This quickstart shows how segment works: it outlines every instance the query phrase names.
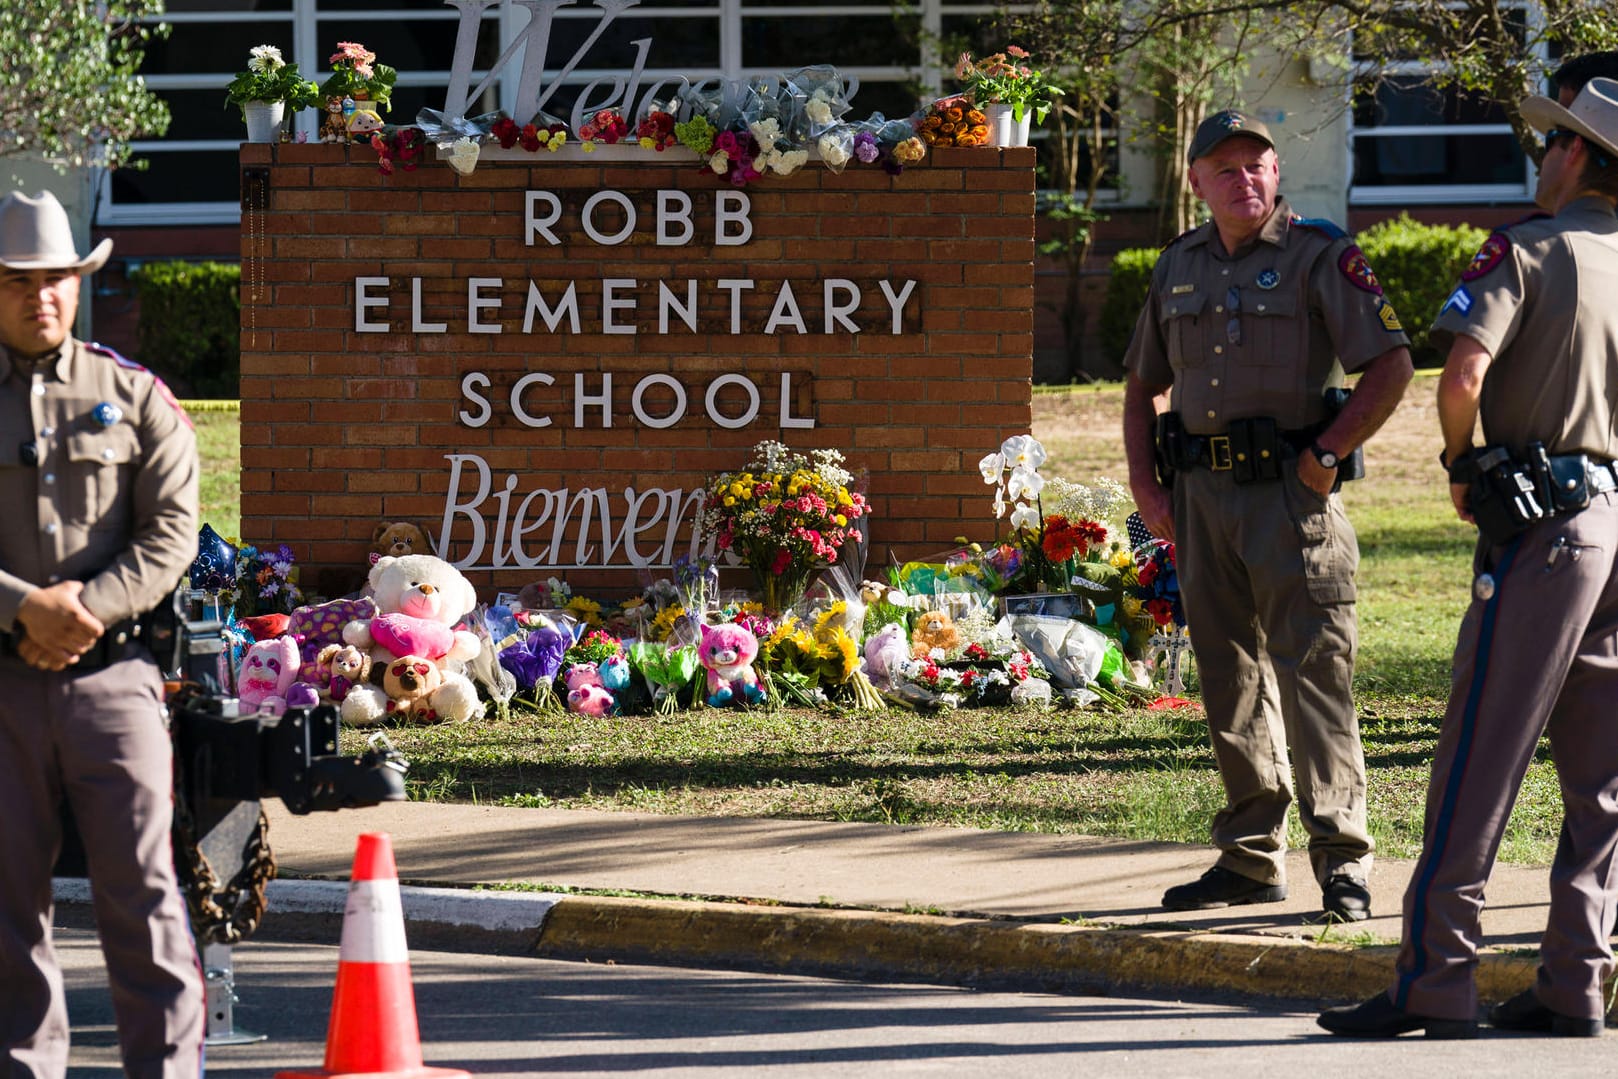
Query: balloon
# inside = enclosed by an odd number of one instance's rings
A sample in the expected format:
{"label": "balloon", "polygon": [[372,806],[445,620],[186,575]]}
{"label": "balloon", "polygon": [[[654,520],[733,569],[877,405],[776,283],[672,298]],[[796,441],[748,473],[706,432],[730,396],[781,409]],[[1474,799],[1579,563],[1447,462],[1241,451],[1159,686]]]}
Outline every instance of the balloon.
{"label": "balloon", "polygon": [[209,592],[218,592],[235,586],[237,577],[236,561],[237,549],[216,533],[209,524],[203,524],[199,532],[198,553],[189,570],[191,586]]}

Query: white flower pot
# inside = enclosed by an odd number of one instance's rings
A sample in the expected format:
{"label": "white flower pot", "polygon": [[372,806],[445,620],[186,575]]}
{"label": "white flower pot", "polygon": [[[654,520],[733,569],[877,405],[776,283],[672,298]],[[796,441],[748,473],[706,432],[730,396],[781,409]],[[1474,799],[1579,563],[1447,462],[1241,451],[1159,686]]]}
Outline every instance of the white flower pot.
{"label": "white flower pot", "polygon": [[989,133],[988,143],[992,146],[1001,147],[1013,145],[1014,132],[1016,125],[1012,116],[1012,106],[1001,103],[987,103],[982,108]]}
{"label": "white flower pot", "polygon": [[284,102],[246,102],[242,107],[246,123],[248,142],[262,143],[278,141],[284,113]]}

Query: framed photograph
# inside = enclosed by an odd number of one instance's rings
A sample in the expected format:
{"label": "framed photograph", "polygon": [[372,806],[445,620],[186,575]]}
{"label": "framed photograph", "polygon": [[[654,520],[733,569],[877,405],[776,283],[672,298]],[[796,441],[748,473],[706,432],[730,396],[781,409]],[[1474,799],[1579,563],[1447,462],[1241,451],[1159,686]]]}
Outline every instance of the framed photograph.
{"label": "framed photograph", "polygon": [[1056,593],[1034,593],[1001,597],[1000,603],[1002,615],[1043,615],[1065,618],[1081,618],[1087,615],[1093,615],[1093,605],[1086,597],[1074,593],[1060,592]]}

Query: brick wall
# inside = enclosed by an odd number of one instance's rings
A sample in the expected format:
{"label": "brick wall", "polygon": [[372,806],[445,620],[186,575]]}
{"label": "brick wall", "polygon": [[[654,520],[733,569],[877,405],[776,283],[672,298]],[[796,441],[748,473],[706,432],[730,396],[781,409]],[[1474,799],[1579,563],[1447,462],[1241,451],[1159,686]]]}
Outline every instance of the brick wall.
{"label": "brick wall", "polygon": [[[812,164],[789,178],[769,177],[747,187],[752,239],[736,247],[714,243],[716,196],[731,188],[685,161],[614,147],[611,154],[494,152],[464,178],[437,161],[383,178],[368,147],[245,144],[240,154],[245,179],[268,172],[268,209],[244,211],[242,231],[242,534],[250,543],[289,543],[306,566],[353,572],[378,520],[414,520],[439,535],[450,493],[451,455],[463,457],[459,501],[469,505],[470,454],[486,463],[493,488],[476,513],[484,519],[484,549],[469,574],[479,586],[513,587],[550,574],[553,563],[490,569],[500,514],[494,495],[511,483],[510,512],[528,492],[604,488],[620,528],[625,488],[695,489],[711,474],[740,467],[757,441],[774,437],[799,450],[834,447],[870,476],[872,567],[940,551],[957,535],[990,538],[994,526],[976,462],[1008,435],[1029,429],[1032,350],[1034,153],[1031,149],[945,149],[897,177],[857,165],[838,175]],[[586,199],[608,189],[631,199],[640,227],[615,247],[591,241],[579,220]],[[728,430],[705,413],[707,387],[723,375],[742,375],[758,388],[759,416],[748,426]],[[659,189],[688,193],[696,238],[684,246],[658,245],[654,219]],[[548,331],[541,316],[524,332],[529,282],[553,308],[573,282],[582,332]],[[862,297],[849,316],[861,330],[823,333],[823,281],[851,279]],[[551,228],[562,244],[524,243],[528,191],[553,192],[564,212]],[[621,568],[560,571],[576,587],[634,587],[641,578],[618,549],[611,560]],[[674,318],[659,334],[659,280],[684,301],[696,281],[698,332]],[[480,293],[501,303],[474,316],[500,332],[469,332],[470,279],[503,278]],[[589,403],[576,426],[574,377],[596,396],[610,374],[612,427],[602,427],[603,405]],[[636,419],[637,384],[643,414],[657,421],[676,407],[670,379],[684,386],[689,405],[683,421],[660,429]],[[447,558],[469,554],[476,529],[468,513],[453,516]],[[714,396],[721,416],[745,415],[747,388],[730,378]],[[523,423],[508,401],[514,384],[537,373],[554,384],[530,384],[518,403],[542,427]],[[462,387],[469,371],[486,376],[487,423],[470,425],[484,409]],[[882,280],[896,292],[915,280],[896,335]],[[781,305],[781,282],[789,281],[808,333],[797,333]],[[609,202],[592,218],[599,232],[616,232],[625,215]],[[389,278],[364,293],[386,303],[356,312],[357,278]],[[523,554],[549,553],[550,525],[524,536]],[[647,529],[637,548],[643,557],[660,546],[661,526]],[[634,300],[607,316],[627,333],[603,333],[603,304]],[[557,563],[574,561],[574,519]],[[814,420],[813,429],[781,428],[782,416]],[[719,288],[720,279],[753,279],[752,290]],[[358,322],[388,323],[388,332],[358,332]],[[412,331],[412,320],[447,327],[440,333]],[[780,404],[782,374],[791,376],[790,401]]]}

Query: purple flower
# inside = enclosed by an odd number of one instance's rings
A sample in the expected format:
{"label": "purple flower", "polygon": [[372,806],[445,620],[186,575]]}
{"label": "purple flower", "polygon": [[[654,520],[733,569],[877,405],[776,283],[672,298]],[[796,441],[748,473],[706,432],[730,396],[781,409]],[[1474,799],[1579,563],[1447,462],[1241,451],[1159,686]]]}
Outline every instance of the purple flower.
{"label": "purple flower", "polygon": [[498,661],[517,681],[519,689],[526,691],[554,681],[561,667],[565,653],[572,642],[570,634],[553,626],[540,626],[530,631],[525,639],[502,650]]}
{"label": "purple flower", "polygon": [[875,161],[879,155],[880,151],[876,138],[868,132],[861,132],[855,136],[853,143],[855,156],[863,163],[869,164]]}

